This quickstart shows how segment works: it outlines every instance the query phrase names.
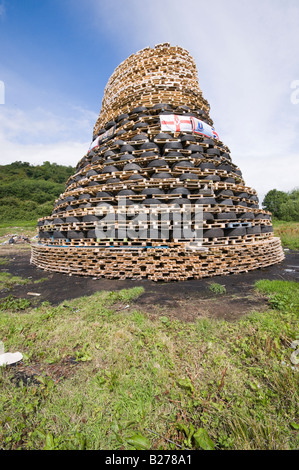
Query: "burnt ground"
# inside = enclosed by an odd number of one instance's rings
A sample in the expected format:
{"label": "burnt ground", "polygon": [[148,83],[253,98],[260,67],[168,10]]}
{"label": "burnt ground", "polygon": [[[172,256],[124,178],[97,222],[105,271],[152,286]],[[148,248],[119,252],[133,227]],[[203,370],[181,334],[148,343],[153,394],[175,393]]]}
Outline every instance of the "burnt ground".
{"label": "burnt ground", "polygon": [[[90,295],[101,290],[115,291],[139,286],[143,287],[145,292],[134,302],[134,307],[151,315],[165,315],[185,321],[193,321],[201,317],[220,318],[232,321],[253,310],[265,310],[268,305],[267,299],[253,290],[255,281],[262,279],[299,281],[299,251],[285,250],[286,257],[283,262],[270,267],[256,270],[247,273],[178,282],[163,283],[146,280],[120,280],[94,279],[90,277],[70,276],[63,274],[44,271],[30,264],[30,248],[28,244],[24,246],[0,247],[0,258],[9,258],[9,263],[0,266],[0,271],[4,271],[23,278],[28,278],[31,282],[25,285],[16,285],[12,289],[0,291],[0,299],[11,295],[17,298],[28,298],[34,306],[46,300],[54,306],[66,300]],[[226,294],[215,295],[209,288],[210,284],[216,282],[226,287]],[[39,296],[31,296],[28,292],[42,294]],[[39,284],[33,281],[48,278]]]}

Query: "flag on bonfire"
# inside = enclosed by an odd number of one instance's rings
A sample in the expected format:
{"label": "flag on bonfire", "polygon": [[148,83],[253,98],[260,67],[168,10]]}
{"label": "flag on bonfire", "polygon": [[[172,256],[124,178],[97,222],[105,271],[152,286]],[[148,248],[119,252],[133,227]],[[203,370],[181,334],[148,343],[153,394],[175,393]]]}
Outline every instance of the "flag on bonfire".
{"label": "flag on bonfire", "polygon": [[191,117],[193,133],[198,134],[219,140],[219,137],[214,128],[202,121],[193,117]]}
{"label": "flag on bonfire", "polygon": [[162,131],[175,132],[190,132],[219,140],[219,137],[215,129],[206,123],[192,116],[188,116],[180,115],[182,116],[174,115],[160,115],[160,122]]}
{"label": "flag on bonfire", "polygon": [[88,152],[98,147],[103,142],[107,140],[110,140],[114,135],[115,130],[115,126],[114,126],[110,128],[106,131],[106,132],[96,137],[90,145]]}
{"label": "flag on bonfire", "polygon": [[89,152],[90,151],[99,146],[99,144],[100,136],[98,136],[91,144],[89,148]]}
{"label": "flag on bonfire", "polygon": [[176,132],[192,132],[192,125],[191,120],[189,116],[167,115],[160,115],[161,130],[163,131]]}

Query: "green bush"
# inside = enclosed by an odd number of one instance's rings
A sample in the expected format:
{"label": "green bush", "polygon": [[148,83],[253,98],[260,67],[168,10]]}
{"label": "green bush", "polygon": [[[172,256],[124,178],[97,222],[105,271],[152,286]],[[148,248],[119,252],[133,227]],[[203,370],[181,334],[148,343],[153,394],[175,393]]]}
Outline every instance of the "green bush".
{"label": "green bush", "polygon": [[29,200],[25,200],[23,201],[15,197],[6,198],[0,199],[0,218],[1,222],[8,222],[18,220],[36,220],[41,217],[51,214],[53,208],[54,200],[46,202],[42,204],[38,204],[37,202]]}
{"label": "green bush", "polygon": [[267,210],[271,212],[274,217],[280,220],[289,221],[299,221],[299,189],[295,189],[289,192],[280,191],[273,189],[268,192],[265,197],[263,201],[262,206]]}
{"label": "green bush", "polygon": [[10,222],[16,220],[35,220],[41,217],[51,214],[53,208],[54,202],[65,189],[65,184],[68,178],[74,173],[75,169],[70,166],[57,165],[56,163],[45,162],[41,165],[34,166],[26,162],[14,162],[13,164],[0,166],[0,222]]}

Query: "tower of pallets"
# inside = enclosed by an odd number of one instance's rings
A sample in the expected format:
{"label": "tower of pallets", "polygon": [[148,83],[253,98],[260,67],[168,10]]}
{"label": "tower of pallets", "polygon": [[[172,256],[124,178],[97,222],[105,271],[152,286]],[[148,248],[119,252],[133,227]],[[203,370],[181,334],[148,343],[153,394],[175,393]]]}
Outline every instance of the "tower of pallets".
{"label": "tower of pallets", "polygon": [[195,62],[186,50],[165,43],[151,48],[146,48],[131,56],[118,66],[110,78],[105,89],[101,111],[94,128],[92,143],[86,154],[77,165],[76,173],[67,181],[65,191],[56,201],[51,216],[38,220],[39,241],[32,245],[31,262],[43,269],[77,275],[124,279],[181,280],[248,271],[280,262],[284,256],[279,238],[274,237],[270,213],[259,208],[256,191],[245,185],[240,169],[232,162],[229,149],[220,139],[213,127],[209,105],[200,91]]}

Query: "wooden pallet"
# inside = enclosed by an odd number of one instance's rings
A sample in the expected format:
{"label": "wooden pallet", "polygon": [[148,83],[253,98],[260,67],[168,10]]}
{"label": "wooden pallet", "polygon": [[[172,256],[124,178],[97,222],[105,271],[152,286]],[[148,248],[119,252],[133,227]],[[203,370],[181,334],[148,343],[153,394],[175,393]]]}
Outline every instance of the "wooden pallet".
{"label": "wooden pallet", "polygon": [[177,281],[189,279],[197,279],[210,276],[244,272],[277,263],[283,260],[284,255],[279,238],[272,237],[264,240],[252,241],[250,245],[242,244],[216,246],[207,249],[190,249],[184,244],[177,244],[172,247],[135,247],[135,245],[114,247],[104,246],[90,246],[50,247],[36,244],[32,245],[31,262],[38,267],[46,270],[66,273],[70,275],[91,275],[95,277],[100,277],[120,279],[125,279],[129,278],[142,279],[148,278],[154,281]]}

